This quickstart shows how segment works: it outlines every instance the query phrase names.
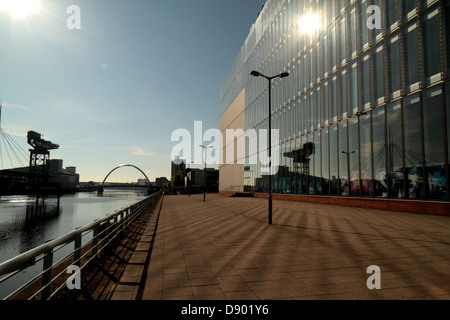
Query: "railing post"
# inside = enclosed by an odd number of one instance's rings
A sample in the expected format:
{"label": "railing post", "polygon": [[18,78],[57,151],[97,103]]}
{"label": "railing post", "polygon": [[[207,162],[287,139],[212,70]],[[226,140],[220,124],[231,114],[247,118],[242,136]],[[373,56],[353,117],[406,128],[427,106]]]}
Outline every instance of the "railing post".
{"label": "railing post", "polygon": [[51,250],[45,254],[43,262],[43,270],[42,283],[42,287],[44,288],[42,292],[42,300],[46,300],[50,297],[51,289],[50,285],[52,278],[52,273],[53,255],[53,251]]}
{"label": "railing post", "polygon": [[124,228],[124,220],[125,210],[121,212],[120,217],[120,232],[123,232]]}
{"label": "railing post", "polygon": [[112,239],[115,236],[117,236],[119,232],[118,229],[118,216],[117,214],[114,218],[114,227],[111,233],[112,233]]}
{"label": "railing post", "polygon": [[98,246],[99,238],[98,240],[99,234],[99,225],[98,225],[94,228],[93,232],[93,236],[92,245],[93,246],[92,250],[93,256],[96,256],[98,252]]}
{"label": "railing post", "polygon": [[79,268],[81,265],[81,246],[82,240],[81,235],[78,235],[74,241],[74,265],[78,266]]}

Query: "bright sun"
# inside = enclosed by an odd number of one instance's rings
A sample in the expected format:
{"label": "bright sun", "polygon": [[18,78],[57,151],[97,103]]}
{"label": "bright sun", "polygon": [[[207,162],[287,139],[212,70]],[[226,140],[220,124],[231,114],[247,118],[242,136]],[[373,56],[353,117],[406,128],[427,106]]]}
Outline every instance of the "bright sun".
{"label": "bright sun", "polygon": [[320,19],[318,15],[311,13],[306,13],[299,21],[299,26],[301,31],[307,33],[312,34],[316,32],[320,29]]}
{"label": "bright sun", "polygon": [[38,10],[39,6],[38,0],[0,0],[0,11],[6,11],[10,14],[15,17],[21,17],[35,12]]}

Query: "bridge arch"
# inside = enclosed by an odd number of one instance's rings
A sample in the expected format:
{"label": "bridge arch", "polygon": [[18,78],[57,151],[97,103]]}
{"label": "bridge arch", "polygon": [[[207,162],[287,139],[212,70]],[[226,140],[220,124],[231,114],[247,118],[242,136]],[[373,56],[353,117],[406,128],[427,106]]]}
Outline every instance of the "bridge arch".
{"label": "bridge arch", "polygon": [[150,181],[147,176],[141,169],[134,165],[130,164],[122,164],[111,170],[107,175],[103,181],[101,186],[103,187],[106,181],[111,174],[115,171],[121,168],[126,167],[131,167],[137,170],[142,173],[142,174],[147,180],[150,185]]}

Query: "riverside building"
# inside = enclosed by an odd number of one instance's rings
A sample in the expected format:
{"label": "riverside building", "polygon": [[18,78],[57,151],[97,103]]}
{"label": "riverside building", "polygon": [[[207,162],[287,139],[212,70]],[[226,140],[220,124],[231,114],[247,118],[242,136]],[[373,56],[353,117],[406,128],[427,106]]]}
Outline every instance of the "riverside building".
{"label": "riverside building", "polygon": [[[450,47],[450,0],[342,0],[338,1],[318,0],[268,0],[259,14],[221,87],[221,130],[224,136],[227,129],[268,129],[268,81],[249,75],[253,69],[269,77],[288,71],[289,77],[274,79],[271,83],[271,117],[272,129],[279,129],[279,141],[272,141],[279,146],[279,171],[272,176],[272,192],[279,197],[322,202],[364,205],[404,210],[447,212],[449,199],[450,65],[448,51]],[[261,164],[250,162],[252,148],[245,144],[245,161],[235,158],[236,164],[224,164],[220,166],[220,192],[250,191],[260,196],[268,192],[269,176],[261,174]],[[226,145],[221,151],[225,159]]]}

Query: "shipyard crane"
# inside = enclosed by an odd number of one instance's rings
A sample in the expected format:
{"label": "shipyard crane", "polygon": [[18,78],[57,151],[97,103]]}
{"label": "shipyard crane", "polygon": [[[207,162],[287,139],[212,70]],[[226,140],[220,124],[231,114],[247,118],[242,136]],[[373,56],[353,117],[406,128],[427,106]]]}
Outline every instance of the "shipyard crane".
{"label": "shipyard crane", "polygon": [[30,182],[38,184],[44,179],[48,178],[49,172],[49,165],[48,161],[50,157],[50,150],[54,150],[59,149],[59,145],[53,143],[49,141],[44,140],[41,134],[33,131],[29,131],[27,135],[27,141],[29,145],[33,147],[33,149],[30,149],[30,163],[29,167],[30,173]]}
{"label": "shipyard crane", "polygon": [[315,147],[314,143],[310,142],[305,144],[304,145],[302,149],[294,150],[293,151],[284,153],[284,156],[288,158],[292,158],[296,169],[299,173],[308,176],[310,172],[310,156],[314,154],[315,154]]}

